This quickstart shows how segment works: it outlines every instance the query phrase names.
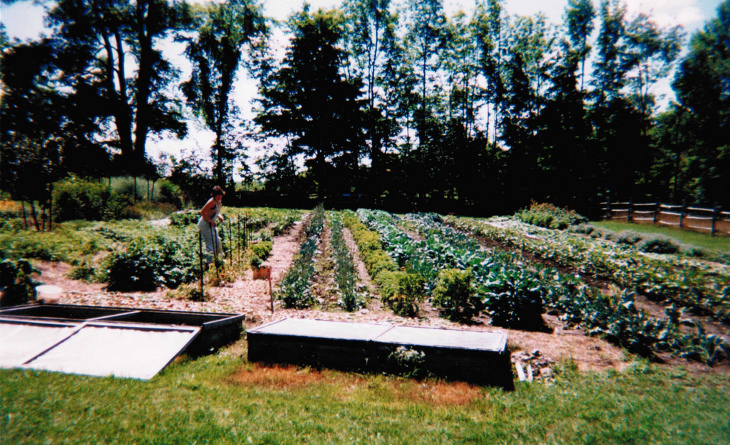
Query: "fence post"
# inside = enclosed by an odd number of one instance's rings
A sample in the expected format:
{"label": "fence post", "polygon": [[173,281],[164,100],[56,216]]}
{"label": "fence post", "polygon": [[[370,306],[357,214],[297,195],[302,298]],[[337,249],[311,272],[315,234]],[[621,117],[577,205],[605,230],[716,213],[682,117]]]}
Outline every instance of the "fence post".
{"label": "fence post", "polygon": [[720,215],[720,211],[721,211],[720,205],[716,203],[713,209],[712,219],[711,234],[714,238],[716,231],[716,223]]}
{"label": "fence post", "polygon": [[659,207],[660,204],[658,202],[656,203],[655,203],[653,211],[653,225],[656,225]]}
{"label": "fence post", "polygon": [[606,206],[604,219],[606,220],[610,220],[611,218],[611,208],[610,191],[607,190],[606,199]]}
{"label": "fence post", "polygon": [[633,203],[631,199],[628,203],[627,220],[627,222],[632,222]]}
{"label": "fence post", "polygon": [[683,202],[680,212],[679,224],[679,228],[682,229],[683,227],[683,222],[686,212],[687,203],[686,205],[686,198]]}

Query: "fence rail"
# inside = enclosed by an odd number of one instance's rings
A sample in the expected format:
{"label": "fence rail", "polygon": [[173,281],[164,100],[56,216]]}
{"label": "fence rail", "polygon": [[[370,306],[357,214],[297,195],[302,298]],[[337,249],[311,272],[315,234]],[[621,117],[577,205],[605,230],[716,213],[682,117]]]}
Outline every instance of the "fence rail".
{"label": "fence rail", "polygon": [[722,211],[719,207],[713,208],[704,208],[656,203],[610,202],[601,202],[604,220],[621,220],[638,223],[663,225],[702,232],[708,232],[713,236],[719,233],[724,234],[730,234],[730,212]]}

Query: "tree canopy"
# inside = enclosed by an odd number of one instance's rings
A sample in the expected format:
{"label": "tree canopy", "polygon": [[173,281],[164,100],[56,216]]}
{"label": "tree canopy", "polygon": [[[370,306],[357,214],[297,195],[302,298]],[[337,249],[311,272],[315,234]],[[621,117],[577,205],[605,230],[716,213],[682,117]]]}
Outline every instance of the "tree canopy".
{"label": "tree canopy", "polygon": [[[543,16],[520,17],[507,14],[502,0],[479,0],[471,13],[445,14],[443,1],[344,0],[340,8],[313,11],[306,5],[282,24],[268,20],[258,0],[232,0],[192,6],[181,0],[59,0],[48,13],[49,36],[33,42],[15,42],[2,35],[2,187],[19,199],[41,202],[48,196],[49,183],[69,174],[99,177],[122,173],[155,176],[148,161],[147,144],[152,137],[182,137],[191,118],[199,117],[216,136],[211,147],[199,147],[212,162],[196,166],[207,169],[211,182],[230,183],[236,176],[233,165],[258,166],[267,191],[327,200],[347,195],[364,196],[369,204],[399,210],[434,210],[485,213],[512,211],[530,202],[544,200],[590,213],[608,196],[618,200],[645,199],[727,206],[730,169],[728,133],[730,0],[722,1],[716,16],[691,38],[685,53],[682,29],[657,25],[649,15],[630,15],[622,0],[567,0],[562,23],[553,25]],[[253,122],[242,121],[234,95],[242,71],[259,84]],[[189,77],[169,61],[165,46],[174,40],[186,42]],[[676,101],[668,104],[656,95],[657,85],[672,75]],[[278,27],[289,38],[282,53],[269,43],[267,37]],[[42,170],[45,185],[35,190],[20,178]],[[246,158],[241,134],[259,149],[256,158]],[[172,167],[178,178],[191,163]]]}

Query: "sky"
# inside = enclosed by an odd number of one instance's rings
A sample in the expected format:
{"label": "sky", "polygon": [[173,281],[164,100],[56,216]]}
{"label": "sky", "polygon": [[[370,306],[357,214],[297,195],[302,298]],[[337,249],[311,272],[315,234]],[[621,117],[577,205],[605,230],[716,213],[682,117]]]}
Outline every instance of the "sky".
{"label": "sky", "polygon": [[[650,16],[655,23],[663,27],[667,26],[682,25],[688,37],[701,28],[707,20],[716,16],[717,8],[722,0],[623,0],[630,18],[642,12]],[[33,5],[32,1],[20,1],[8,6],[0,0],[0,22],[4,25],[9,36],[21,39],[35,39],[43,31],[43,8]],[[173,140],[151,141],[148,145],[150,154],[155,157],[162,153],[175,154],[206,149],[213,144],[213,135],[199,124],[193,123],[190,136],[182,141]],[[556,24],[561,24],[567,0],[504,0],[504,8],[507,14],[529,16],[542,12],[548,20]],[[301,10],[306,0],[264,0],[264,15],[282,21],[287,19],[293,12]],[[234,93],[245,118],[250,118],[253,114],[252,108],[249,104],[256,93],[257,87],[256,83],[242,75],[236,85]],[[445,13],[450,16],[460,10],[467,12],[472,11],[477,0],[444,0]],[[343,0],[307,0],[313,10],[321,8],[327,9],[341,5]],[[655,87],[655,93],[668,97],[673,95],[669,84],[671,80],[667,79]],[[183,46],[179,46],[170,48],[182,59]],[[600,0],[593,0],[594,6],[598,7]],[[199,2],[208,0],[191,0]]]}

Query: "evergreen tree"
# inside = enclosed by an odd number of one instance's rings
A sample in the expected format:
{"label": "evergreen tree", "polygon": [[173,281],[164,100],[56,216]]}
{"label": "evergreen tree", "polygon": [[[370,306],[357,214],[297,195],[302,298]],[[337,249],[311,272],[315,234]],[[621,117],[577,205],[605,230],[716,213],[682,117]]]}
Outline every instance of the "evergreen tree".
{"label": "evergreen tree", "polygon": [[289,20],[293,36],[282,66],[272,74],[272,78],[261,91],[263,111],[255,119],[268,134],[287,137],[286,155],[291,158],[303,157],[304,163],[311,175],[315,189],[321,199],[340,193],[349,193],[357,180],[358,168],[364,145],[363,101],[360,97],[362,82],[358,79],[347,79],[344,74],[346,55],[339,45],[341,40],[343,20],[342,14],[338,10],[311,12],[306,8]]}

